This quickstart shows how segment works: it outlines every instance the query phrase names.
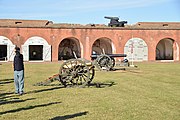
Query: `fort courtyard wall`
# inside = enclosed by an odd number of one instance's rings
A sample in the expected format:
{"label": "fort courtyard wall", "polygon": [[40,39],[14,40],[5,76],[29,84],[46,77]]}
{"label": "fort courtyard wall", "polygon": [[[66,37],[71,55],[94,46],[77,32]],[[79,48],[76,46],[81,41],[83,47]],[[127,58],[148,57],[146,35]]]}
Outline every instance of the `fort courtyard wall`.
{"label": "fort courtyard wall", "polygon": [[[174,23],[166,23],[166,26],[163,27],[164,23],[158,23],[155,27],[148,24],[150,26],[143,26],[143,23],[140,23],[135,26],[120,27],[84,26],[53,26],[54,24],[49,25],[45,26],[30,26],[24,25],[20,26],[16,25],[12,25],[6,26],[0,22],[0,48],[1,52],[0,57],[2,60],[5,56],[7,61],[12,61],[12,52],[15,45],[21,47],[22,52],[25,57],[25,61],[35,60],[50,61],[57,61],[65,58],[64,55],[68,54],[68,49],[74,50],[78,57],[84,58],[90,60],[91,58],[91,54],[96,53],[101,53],[104,49],[106,54],[110,53],[113,54],[120,53],[124,53],[128,55],[127,58],[130,60],[144,61],[167,60],[179,61],[180,54],[179,56],[180,36],[180,23],[175,23],[178,25],[174,25]],[[122,59],[121,57],[116,59]],[[47,22],[46,20],[42,22]],[[6,50],[4,53],[4,48]],[[162,26],[158,25],[162,24]]]}

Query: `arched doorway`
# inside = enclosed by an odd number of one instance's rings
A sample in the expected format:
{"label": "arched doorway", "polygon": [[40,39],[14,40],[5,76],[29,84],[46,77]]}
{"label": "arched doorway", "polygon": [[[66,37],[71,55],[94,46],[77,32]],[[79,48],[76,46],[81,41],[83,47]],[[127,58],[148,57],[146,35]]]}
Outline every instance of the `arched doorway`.
{"label": "arched doorway", "polygon": [[13,51],[15,47],[15,45],[13,45],[13,44],[7,37],[1,36],[0,37],[0,61],[13,61],[14,56]]}
{"label": "arched doorway", "polygon": [[111,54],[115,51],[114,47],[115,48],[111,40],[107,38],[100,38],[98,39],[93,43],[92,48],[92,54],[103,54],[103,53],[107,54]]}
{"label": "arched doorway", "polygon": [[127,59],[129,60],[142,61],[147,61],[148,59],[148,49],[147,45],[143,39],[137,38],[133,38],[129,40],[128,40],[125,45],[124,49],[124,53],[127,55]]}
{"label": "arched doorway", "polygon": [[[75,38],[66,38],[62,40],[59,45],[58,54],[58,60],[66,60],[71,59],[76,57],[74,56],[76,55],[77,58],[81,58],[81,50],[79,41]],[[75,53],[75,55],[73,54]]]}
{"label": "arched doorway", "polygon": [[29,45],[29,58],[30,62],[32,60],[43,60],[43,45]]}
{"label": "arched doorway", "polygon": [[22,44],[22,49],[24,57],[24,60],[27,61],[35,61],[33,60],[38,61],[51,61],[51,45],[49,45],[45,39],[40,37],[35,36],[37,37],[32,37],[27,40],[24,44],[23,46]]}
{"label": "arched doorway", "polygon": [[167,38],[160,40],[157,45],[156,48],[156,60],[173,60],[173,48],[174,40]]}

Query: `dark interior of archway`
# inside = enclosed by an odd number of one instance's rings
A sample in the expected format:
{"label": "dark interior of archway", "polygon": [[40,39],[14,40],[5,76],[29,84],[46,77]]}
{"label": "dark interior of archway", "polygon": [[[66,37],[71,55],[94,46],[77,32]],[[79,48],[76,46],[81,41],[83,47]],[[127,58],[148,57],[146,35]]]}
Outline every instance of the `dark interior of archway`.
{"label": "dark interior of archway", "polygon": [[110,43],[105,39],[100,39],[96,40],[93,44],[92,49],[92,54],[104,54],[102,53],[108,54],[112,54],[112,47]]}
{"label": "dark interior of archway", "polygon": [[6,59],[7,55],[7,45],[0,45],[0,60],[3,61]]}
{"label": "dark interior of archway", "polygon": [[156,60],[173,60],[173,41],[169,39],[165,39],[161,40],[158,44],[156,48]]}
{"label": "dark interior of archway", "polygon": [[73,55],[73,51],[76,55],[78,59],[79,58],[82,57],[80,55],[80,51],[78,51],[78,46],[75,40],[68,39],[64,39],[60,44],[59,47],[58,56],[58,60],[66,60],[75,58],[74,53]]}
{"label": "dark interior of archway", "polygon": [[29,60],[43,60],[43,45],[30,45],[29,48]]}

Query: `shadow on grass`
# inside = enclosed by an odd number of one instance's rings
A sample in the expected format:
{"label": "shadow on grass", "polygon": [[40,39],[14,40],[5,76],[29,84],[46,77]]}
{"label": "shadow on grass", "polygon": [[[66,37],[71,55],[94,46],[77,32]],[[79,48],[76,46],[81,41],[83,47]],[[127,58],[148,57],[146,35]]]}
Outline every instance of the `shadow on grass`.
{"label": "shadow on grass", "polygon": [[139,67],[135,65],[134,67],[117,67],[112,69],[111,71],[118,71],[116,72],[120,71],[123,71],[135,73],[140,73],[139,69],[140,71],[140,68]]}
{"label": "shadow on grass", "polygon": [[118,68],[112,68],[111,71],[125,71],[127,69],[125,67],[122,67]]}
{"label": "shadow on grass", "polygon": [[0,79],[0,85],[4,84],[13,83],[14,81],[13,77],[12,79]]}
{"label": "shadow on grass", "polygon": [[16,100],[4,100],[0,99],[0,105],[9,104],[17,103],[22,102],[24,102],[30,100],[34,100],[36,98],[31,98],[23,100],[21,100],[18,98],[11,98]]}
{"label": "shadow on grass", "polygon": [[65,120],[73,118],[78,117],[85,115],[87,115],[88,112],[86,111],[84,112],[82,112],[69,115],[62,116],[58,116],[51,119],[49,120]]}
{"label": "shadow on grass", "polygon": [[6,93],[0,93],[0,97],[13,94],[13,92],[8,92]]}
{"label": "shadow on grass", "polygon": [[18,95],[16,95],[12,92],[9,92],[5,93],[0,93],[0,100],[8,98],[16,97]]}
{"label": "shadow on grass", "polygon": [[58,89],[65,88],[79,88],[77,87],[82,88],[88,88],[86,87],[90,88],[89,87],[101,88],[110,87],[117,84],[114,83],[116,82],[110,81],[108,82],[95,82],[88,84],[84,86],[79,85],[75,85],[69,84],[65,87],[61,84],[56,84],[42,85],[36,85],[39,86],[59,86],[61,87],[57,87],[45,89],[32,91],[31,91],[27,93],[36,93],[46,91]]}
{"label": "shadow on grass", "polygon": [[21,100],[16,96],[20,96],[16,94],[15,94],[12,92],[8,92],[6,93],[0,93],[0,105],[9,104],[11,104],[20,102],[24,102],[28,100],[32,100],[36,98],[31,98],[23,100]]}
{"label": "shadow on grass", "polygon": [[14,113],[26,110],[30,110],[35,108],[44,107],[55,104],[58,104],[62,102],[53,102],[51,103],[43,104],[39,105],[29,106],[25,107],[12,110],[1,112],[0,111],[0,115],[2,115],[10,113]]}
{"label": "shadow on grass", "polygon": [[[0,79],[0,85],[4,84],[13,83],[14,82],[14,78],[9,78],[11,79]],[[25,79],[27,78],[29,77],[25,77]]]}
{"label": "shadow on grass", "polygon": [[10,93],[4,93],[0,94],[0,100],[8,98],[9,99],[15,99],[12,97],[16,97],[20,95],[15,94],[12,92]]}
{"label": "shadow on grass", "polygon": [[102,82],[97,82],[91,83],[86,86],[91,87],[101,88],[110,87],[117,84],[114,83],[116,82],[111,81],[110,82],[106,82],[100,83]]}
{"label": "shadow on grass", "polygon": [[64,88],[63,86],[59,86],[61,87],[56,87],[44,89],[31,91],[30,91],[25,94],[36,93],[43,92],[53,90]]}

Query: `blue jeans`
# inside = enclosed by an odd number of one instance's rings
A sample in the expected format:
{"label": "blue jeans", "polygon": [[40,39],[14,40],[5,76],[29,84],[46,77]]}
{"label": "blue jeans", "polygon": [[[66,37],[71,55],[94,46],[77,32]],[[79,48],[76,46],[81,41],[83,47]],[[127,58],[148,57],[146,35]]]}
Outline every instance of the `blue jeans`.
{"label": "blue jeans", "polygon": [[24,88],[24,70],[20,70],[22,71],[14,71],[14,78],[15,88],[15,92],[19,94],[21,94],[25,91],[23,90]]}

